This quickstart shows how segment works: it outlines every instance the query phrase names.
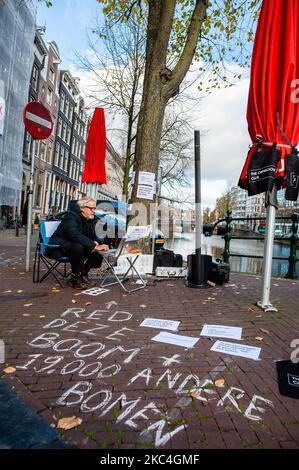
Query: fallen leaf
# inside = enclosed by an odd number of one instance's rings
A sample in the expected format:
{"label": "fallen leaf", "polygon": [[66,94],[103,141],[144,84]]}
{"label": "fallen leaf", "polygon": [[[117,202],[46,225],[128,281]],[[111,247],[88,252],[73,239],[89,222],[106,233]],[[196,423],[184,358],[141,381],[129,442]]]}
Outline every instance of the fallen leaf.
{"label": "fallen leaf", "polygon": [[266,334],[270,334],[270,333],[267,329],[261,328],[260,327],[260,331]]}
{"label": "fallen leaf", "polygon": [[263,338],[261,337],[257,337],[259,336],[255,337],[255,340],[259,341],[263,341]]}
{"label": "fallen leaf", "polygon": [[68,430],[72,429],[81,425],[83,419],[73,416],[68,418],[63,418],[58,421],[57,426],[58,429]]}
{"label": "fallen leaf", "polygon": [[78,302],[74,299],[73,299],[70,301],[74,304]]}
{"label": "fallen leaf", "polygon": [[216,386],[221,388],[224,387],[225,381],[224,379],[218,379],[220,380],[216,380],[215,383]]}
{"label": "fallen leaf", "polygon": [[7,374],[11,374],[17,371],[16,370],[14,367],[7,367],[7,368],[2,371]]}
{"label": "fallen leaf", "polygon": [[34,304],[30,303],[28,304],[24,304],[24,307],[29,307],[33,305]]}
{"label": "fallen leaf", "polygon": [[194,398],[198,398],[201,397],[201,392],[193,392],[189,394],[191,395],[190,396]]}
{"label": "fallen leaf", "polygon": [[140,308],[146,308],[146,305],[140,305]]}
{"label": "fallen leaf", "polygon": [[87,306],[92,305],[92,302],[86,302],[85,305]]}
{"label": "fallen leaf", "polygon": [[212,287],[215,287],[217,285],[213,282],[208,280],[207,283],[209,285]]}
{"label": "fallen leaf", "polygon": [[17,290],[18,295],[19,294],[25,292],[22,290]]}

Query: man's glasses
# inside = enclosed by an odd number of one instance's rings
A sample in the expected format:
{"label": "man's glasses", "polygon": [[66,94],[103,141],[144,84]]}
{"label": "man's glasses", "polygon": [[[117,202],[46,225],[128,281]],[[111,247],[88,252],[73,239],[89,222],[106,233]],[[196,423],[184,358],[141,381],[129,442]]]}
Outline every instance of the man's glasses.
{"label": "man's glasses", "polygon": [[84,206],[85,207],[91,210],[95,211],[96,209],[96,207]]}

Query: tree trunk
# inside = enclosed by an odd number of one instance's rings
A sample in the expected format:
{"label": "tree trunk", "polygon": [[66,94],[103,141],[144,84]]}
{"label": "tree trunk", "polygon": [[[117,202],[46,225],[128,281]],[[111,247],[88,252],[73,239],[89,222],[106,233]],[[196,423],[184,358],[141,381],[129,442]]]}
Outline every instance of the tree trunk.
{"label": "tree trunk", "polygon": [[207,0],[197,0],[192,14],[184,48],[174,69],[170,71],[166,66],[166,60],[175,9],[176,0],[149,0],[149,7],[146,52],[146,65],[142,101],[139,116],[137,131],[136,148],[134,169],[136,176],[132,198],[132,203],[143,203],[148,210],[151,201],[137,199],[138,175],[139,171],[148,171],[157,174],[159,162],[159,153],[163,122],[166,105],[170,98],[178,93],[179,86],[186,74],[191,64],[195,51],[202,23],[206,15]]}
{"label": "tree trunk", "polygon": [[138,174],[141,171],[147,171],[157,174],[159,159],[159,153],[164,115],[166,105],[169,98],[164,90],[165,82],[166,60],[167,50],[173,19],[175,4],[175,0],[167,0],[162,2],[158,0],[151,0],[149,3],[149,9],[146,52],[146,65],[142,101],[139,116],[137,132],[134,170],[136,175],[136,179],[132,196],[132,203],[141,202],[148,206],[151,201],[147,200],[140,200],[137,198]]}

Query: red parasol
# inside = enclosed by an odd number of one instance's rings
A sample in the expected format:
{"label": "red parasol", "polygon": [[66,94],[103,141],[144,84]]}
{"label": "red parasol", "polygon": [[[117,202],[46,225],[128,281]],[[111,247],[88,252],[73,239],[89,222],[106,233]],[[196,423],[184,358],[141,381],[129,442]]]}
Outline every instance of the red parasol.
{"label": "red parasol", "polygon": [[295,148],[299,139],[299,37],[299,0],[263,0],[254,45],[251,68],[251,75],[247,114],[248,128],[253,144],[249,152],[239,180],[239,186],[248,190],[249,196],[267,191],[266,196],[267,218],[262,279],[262,300],[257,304],[265,310],[277,310],[271,305],[269,297],[270,293],[275,217],[276,210],[278,206],[276,196],[277,187],[286,186],[286,199],[296,200],[298,196],[299,166],[297,152]]}
{"label": "red parasol", "polygon": [[299,97],[299,0],[264,0],[262,6],[255,38],[252,60],[250,86],[247,113],[248,129],[253,145],[249,152],[240,177],[239,185],[245,189],[249,189],[248,170],[250,166],[252,157],[258,148],[257,141],[263,141],[267,146],[277,143],[277,149],[281,151],[276,168],[275,177],[279,187],[286,174],[286,167],[285,162],[286,154],[290,154],[299,141],[299,109],[298,105]]}
{"label": "red parasol", "polygon": [[93,115],[87,139],[85,155],[85,164],[82,179],[82,183],[93,183],[106,184],[106,171],[105,167],[106,149],[106,133],[104,112],[103,108],[96,108]]}

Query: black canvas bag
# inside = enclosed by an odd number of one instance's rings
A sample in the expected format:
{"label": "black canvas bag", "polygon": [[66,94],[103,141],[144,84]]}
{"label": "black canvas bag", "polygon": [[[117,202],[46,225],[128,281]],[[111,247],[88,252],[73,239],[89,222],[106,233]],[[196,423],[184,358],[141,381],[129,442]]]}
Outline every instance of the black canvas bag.
{"label": "black canvas bag", "polygon": [[277,361],[276,363],[278,382],[279,390],[280,394],[299,399],[299,363],[296,364],[289,360],[283,361]]}
{"label": "black canvas bag", "polygon": [[285,195],[285,199],[292,201],[297,201],[299,192],[299,158],[298,154],[290,154],[286,156],[285,160],[286,164],[286,174],[287,182]]}
{"label": "black canvas bag", "polygon": [[182,267],[183,261],[183,259],[181,255],[177,254],[170,250],[164,249],[163,250],[159,250],[159,252],[154,255],[153,268],[154,272],[157,267]]}
{"label": "black canvas bag", "polygon": [[260,145],[257,149],[252,155],[249,165],[247,174],[248,190],[248,195],[251,196],[267,191],[271,191],[274,185],[275,177],[275,171],[280,158],[281,152],[277,149],[275,144],[271,147],[267,147]]}
{"label": "black canvas bag", "polygon": [[229,264],[220,259],[216,258],[218,259],[212,261],[212,263],[211,270],[207,279],[217,284],[222,285],[227,282],[229,282],[230,271],[230,267]]}

